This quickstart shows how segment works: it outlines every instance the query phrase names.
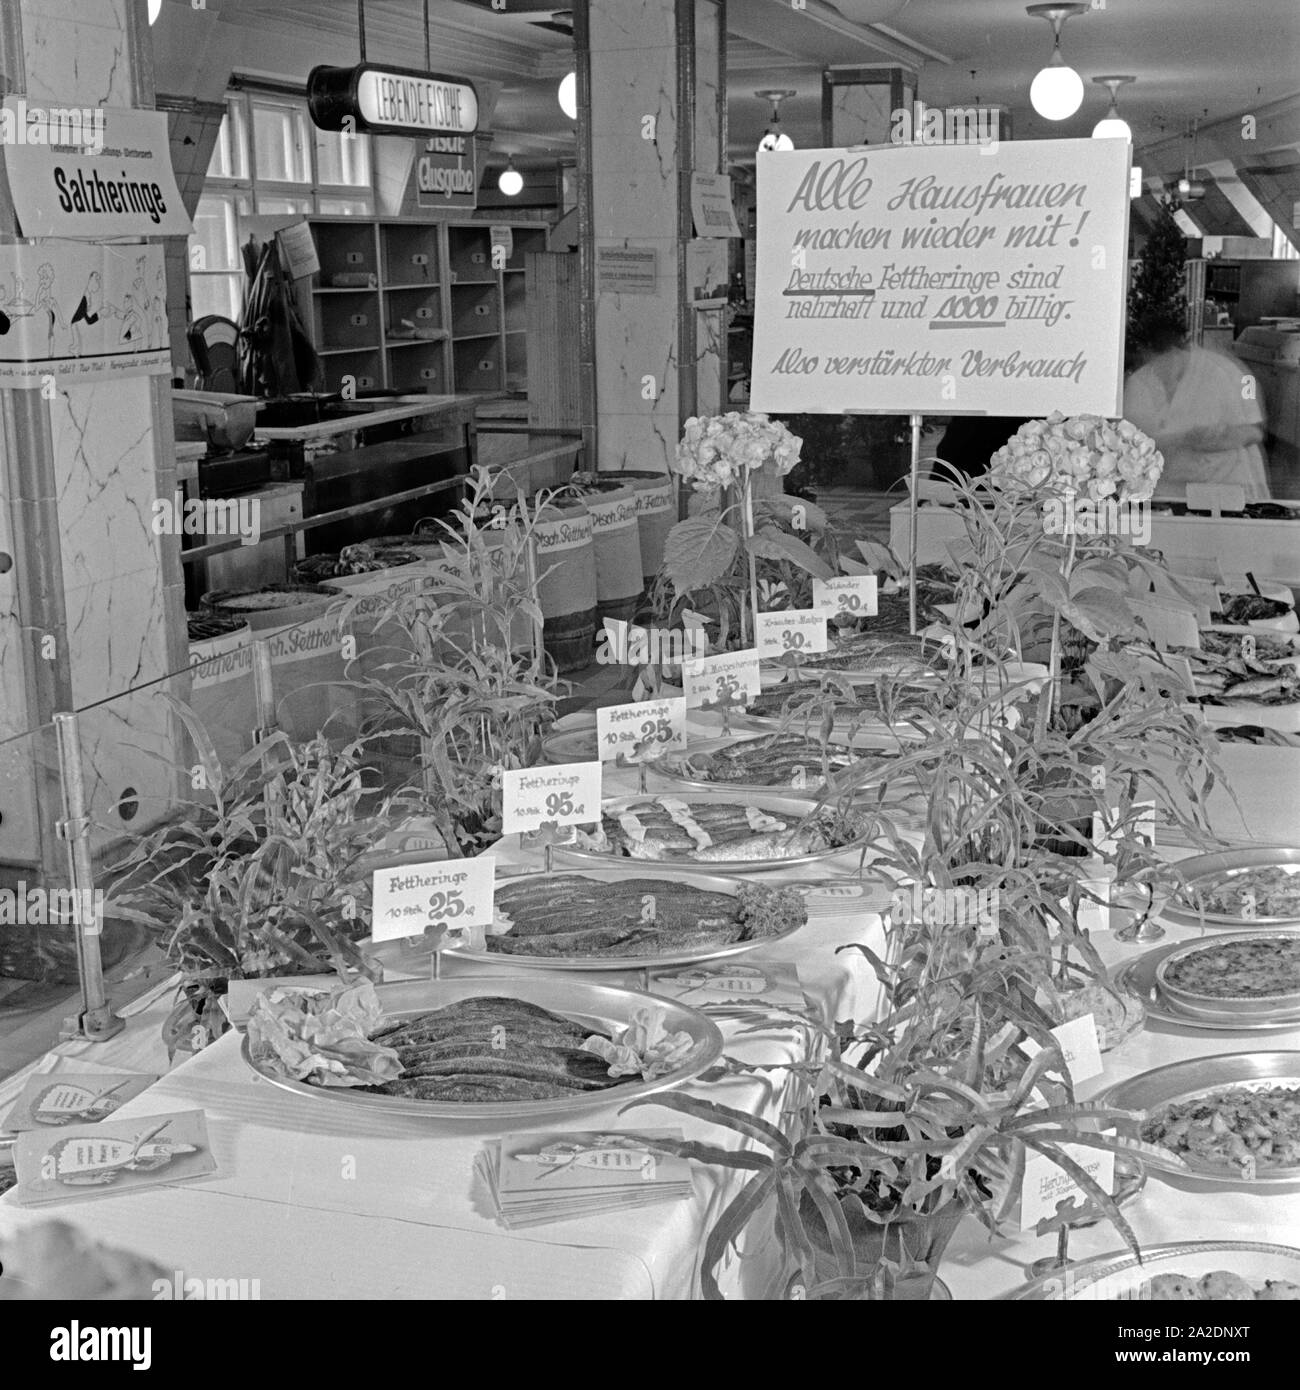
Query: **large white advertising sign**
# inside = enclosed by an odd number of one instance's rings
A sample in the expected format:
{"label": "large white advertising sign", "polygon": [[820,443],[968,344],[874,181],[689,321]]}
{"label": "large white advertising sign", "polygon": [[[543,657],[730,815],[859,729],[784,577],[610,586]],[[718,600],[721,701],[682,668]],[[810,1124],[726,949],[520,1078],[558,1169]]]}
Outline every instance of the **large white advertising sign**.
{"label": "large white advertising sign", "polygon": [[1126,141],[1081,139],[976,145],[911,145],[759,154],[757,191],[757,283],[751,409],[775,412],[983,413],[1025,417],[1052,412],[1119,414],[1127,252],[1129,147]]}
{"label": "large white advertising sign", "polygon": [[28,238],[58,237],[96,239],[190,234],[191,224],[183,206],[170,161],[167,121],[165,113],[109,108],[34,108],[19,98],[5,98],[0,126],[5,135],[2,153],[21,234]]}

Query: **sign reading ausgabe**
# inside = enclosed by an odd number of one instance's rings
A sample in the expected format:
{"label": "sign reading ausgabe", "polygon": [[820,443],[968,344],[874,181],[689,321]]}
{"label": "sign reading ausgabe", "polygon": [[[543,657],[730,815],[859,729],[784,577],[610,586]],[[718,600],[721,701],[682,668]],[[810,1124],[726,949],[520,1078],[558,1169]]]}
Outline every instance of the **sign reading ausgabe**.
{"label": "sign reading ausgabe", "polygon": [[757,194],[758,251],[751,409],[768,412],[950,413],[955,410],[1022,417],[1083,413],[1119,415],[1127,241],[1129,148],[1126,142],[1084,139],[971,145],[903,145],[857,150],[830,149],[759,154]]}

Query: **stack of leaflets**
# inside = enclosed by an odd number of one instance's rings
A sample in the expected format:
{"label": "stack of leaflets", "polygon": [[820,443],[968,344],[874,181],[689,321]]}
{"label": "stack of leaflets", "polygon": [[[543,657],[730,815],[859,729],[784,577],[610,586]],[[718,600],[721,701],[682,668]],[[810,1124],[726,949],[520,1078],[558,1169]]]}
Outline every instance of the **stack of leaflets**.
{"label": "stack of leaflets", "polygon": [[508,1136],[489,1143],[476,1161],[477,1171],[487,1184],[500,1222],[511,1230],[568,1219],[689,1198],[694,1194],[687,1160],[652,1152],[654,1139],[682,1140],[679,1130],[658,1130],[635,1133],[535,1133]]}

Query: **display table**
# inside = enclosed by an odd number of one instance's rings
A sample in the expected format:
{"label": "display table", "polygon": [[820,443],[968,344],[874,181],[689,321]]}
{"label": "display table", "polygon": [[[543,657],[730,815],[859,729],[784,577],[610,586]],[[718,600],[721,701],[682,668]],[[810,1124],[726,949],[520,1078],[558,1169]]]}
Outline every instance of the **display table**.
{"label": "display table", "polygon": [[[691,1298],[699,1295],[698,1260],[707,1231],[738,1186],[736,1176],[697,1167],[694,1200],[511,1232],[495,1223],[472,1171],[483,1137],[437,1130],[419,1120],[354,1115],[345,1107],[303,1100],[255,1076],[239,1058],[240,1036],[229,1033],[118,1111],[121,1117],[202,1108],[222,1174],[209,1181],[29,1210],[0,1198],[0,1234],[58,1215],[102,1240],[142,1253],[189,1277],[257,1278],[262,1298]],[[865,885],[862,897],[817,905],[805,929],[761,955],[797,964],[806,994],[825,1019],[870,1018],[879,1000],[875,979],[860,952],[836,953],[836,948],[858,940],[882,951],[884,890]],[[1124,1210],[1142,1242],[1222,1238],[1286,1241],[1300,1240],[1300,1194],[1184,1193],[1153,1177]],[[732,1018],[719,1018],[730,1058],[779,1068],[688,1087],[689,1092],[776,1123],[793,1124],[803,1096],[791,1073],[778,1067],[808,1057],[810,1031],[767,1014],[758,1033]],[[1254,1034],[1209,1033],[1154,1023],[1106,1057],[1106,1074],[1080,1088],[1085,1097],[1140,1071],[1192,1056],[1257,1049],[1300,1050],[1300,1030]],[[1054,1238],[989,1236],[969,1219],[955,1237],[940,1273],[956,1299],[987,1299],[1023,1283],[1025,1264],[1054,1250]],[[171,1000],[164,996],[134,1017],[125,1033],[101,1047],[68,1043],[38,1065],[47,1072],[108,1068],[163,1069],[158,1028]],[[789,1273],[767,1225],[752,1227],[720,1282],[731,1297],[779,1297]],[[691,1137],[732,1145],[734,1134],[651,1105],[622,1117],[613,1103],[570,1129],[680,1127]],[[1073,1235],[1071,1249],[1078,1257],[1118,1249],[1122,1241],[1104,1224]],[[511,836],[494,849],[501,871],[539,860]],[[1106,961],[1117,964],[1148,949],[1101,937],[1098,944]],[[610,769],[606,788],[615,794],[635,790],[635,773]],[[499,971],[443,959],[446,977]],[[854,882],[851,865],[821,876],[843,886]],[[0,1108],[21,1086],[21,1076],[0,1085]],[[1169,942],[1196,934],[1171,925]],[[1253,799],[1250,785],[1236,786],[1243,803]]]}

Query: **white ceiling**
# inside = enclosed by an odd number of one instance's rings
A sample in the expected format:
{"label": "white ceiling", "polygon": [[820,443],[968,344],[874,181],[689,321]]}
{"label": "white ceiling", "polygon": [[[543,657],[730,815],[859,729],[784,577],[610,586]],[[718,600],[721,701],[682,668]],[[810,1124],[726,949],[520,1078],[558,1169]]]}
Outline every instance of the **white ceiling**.
{"label": "white ceiling", "polygon": [[[784,127],[800,147],[820,144],[821,72],[829,64],[890,63],[910,53],[920,72],[920,95],[930,104],[1011,106],[1016,139],[1085,136],[1106,108],[1106,92],[1090,83],[1082,112],[1067,122],[1049,123],[1036,116],[1027,103],[1030,80],[1051,52],[1051,30],[1018,0],[808,0],[800,10],[790,0],[728,0],[728,72],[730,144],[733,159],[749,159],[768,118],[768,108],[753,92],[773,86],[797,92],[782,109]],[[1121,109],[1135,131],[1139,157],[1162,144],[1166,164],[1181,165],[1182,135],[1191,120],[1212,123],[1275,105],[1300,91],[1300,0],[1094,0],[1095,8],[1067,22],[1062,42],[1066,59],[1084,78],[1121,71],[1138,77],[1121,95]],[[518,155],[553,158],[572,150],[572,131],[554,99],[555,83],[571,63],[572,39],[530,21],[549,19],[552,9],[529,0],[504,0],[507,13],[492,10],[490,0],[429,0],[432,68],[500,85],[493,121],[497,148]],[[205,0],[223,23],[238,27],[238,66],[300,81],[317,62],[349,62],[357,59],[357,0]],[[423,0],[365,0],[368,57],[415,67],[424,65]],[[185,25],[192,14],[191,0],[165,0],[160,26]],[[1300,144],[1300,125],[1270,126],[1272,145]],[[1242,160],[1260,162],[1266,145],[1242,146]]]}

